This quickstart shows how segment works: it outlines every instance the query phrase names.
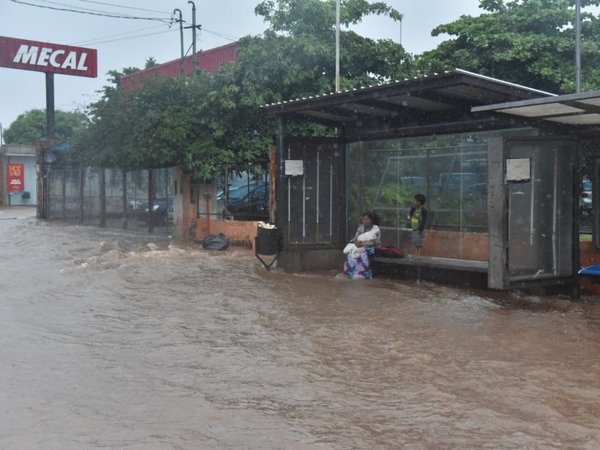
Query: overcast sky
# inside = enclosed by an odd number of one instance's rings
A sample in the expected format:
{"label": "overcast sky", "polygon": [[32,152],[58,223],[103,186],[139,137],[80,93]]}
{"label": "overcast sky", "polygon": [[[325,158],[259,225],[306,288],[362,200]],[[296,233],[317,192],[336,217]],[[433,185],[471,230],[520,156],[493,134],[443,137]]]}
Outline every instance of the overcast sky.
{"label": "overcast sky", "polygon": [[[168,21],[176,7],[183,11],[183,20],[192,23],[192,5],[184,0],[14,0],[0,0],[0,36],[98,49],[98,79],[55,74],[55,109],[70,111],[81,109],[98,98],[98,90],[106,84],[106,73],[111,70],[120,70],[126,66],[143,67],[149,56],[161,63],[178,58],[180,54],[179,24],[169,27]],[[437,25],[450,22],[464,15],[479,15],[479,0],[387,0],[388,4],[404,14],[403,25],[384,18],[370,18],[352,30],[373,38],[386,38],[401,42],[409,52],[415,54],[434,48],[442,38],[431,38],[431,30]],[[254,15],[254,8],[260,0],[196,0],[196,22],[203,26],[197,37],[197,50],[208,49],[232,42],[243,36],[260,34],[266,27],[261,18]],[[43,73],[0,67],[0,122],[5,129],[21,114],[32,109],[45,109],[45,78]],[[114,18],[70,12],[65,9],[85,9],[90,12],[166,19],[166,23],[147,20]],[[184,40],[186,51],[191,45],[191,30],[185,30]]]}

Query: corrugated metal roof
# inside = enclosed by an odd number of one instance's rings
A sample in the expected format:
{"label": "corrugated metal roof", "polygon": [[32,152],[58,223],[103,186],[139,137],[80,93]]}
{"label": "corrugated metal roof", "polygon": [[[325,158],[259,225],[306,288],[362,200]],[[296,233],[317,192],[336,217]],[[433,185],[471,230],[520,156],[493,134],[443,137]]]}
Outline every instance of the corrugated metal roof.
{"label": "corrugated metal roof", "polygon": [[265,105],[264,108],[277,115],[299,116],[318,122],[349,127],[362,126],[367,122],[379,122],[379,126],[421,126],[428,123],[440,123],[462,115],[471,114],[471,107],[501,102],[554,96],[554,94],[458,69],[442,73],[410,79],[392,81],[372,86],[366,86],[361,88],[294,99]]}
{"label": "corrugated metal roof", "polygon": [[[175,78],[181,75],[179,74],[188,75],[192,74],[193,55],[174,60],[143,70],[123,76],[120,83],[120,89],[140,88],[142,80],[155,77],[166,78]],[[220,66],[228,62],[233,62],[237,60],[237,42],[202,51],[197,53],[197,67],[201,70],[211,73],[215,72]]]}
{"label": "corrugated metal roof", "polygon": [[546,98],[508,102],[474,107],[472,112],[494,112],[517,116],[533,120],[546,121],[572,126],[581,126],[600,125],[600,90],[582,93],[557,96]]}

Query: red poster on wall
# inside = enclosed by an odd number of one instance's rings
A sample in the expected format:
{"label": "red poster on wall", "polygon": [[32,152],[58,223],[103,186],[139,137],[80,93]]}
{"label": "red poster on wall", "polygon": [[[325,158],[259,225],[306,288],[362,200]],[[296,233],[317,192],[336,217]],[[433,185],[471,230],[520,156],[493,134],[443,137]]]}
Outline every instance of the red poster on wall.
{"label": "red poster on wall", "polygon": [[7,189],[9,193],[13,193],[20,192],[24,191],[24,164],[19,164],[9,163],[7,166]]}

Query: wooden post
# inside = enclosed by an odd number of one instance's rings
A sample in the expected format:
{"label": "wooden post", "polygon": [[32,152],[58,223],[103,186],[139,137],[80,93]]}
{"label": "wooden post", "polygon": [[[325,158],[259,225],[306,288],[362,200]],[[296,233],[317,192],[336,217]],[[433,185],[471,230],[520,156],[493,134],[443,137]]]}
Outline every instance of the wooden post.
{"label": "wooden post", "polygon": [[100,212],[99,225],[101,227],[106,227],[106,187],[105,170],[104,166],[100,166],[99,187]]}
{"label": "wooden post", "polygon": [[155,197],[155,178],[154,169],[148,169],[148,213],[147,218],[148,228],[149,232],[153,232],[155,223],[155,216],[153,208],[153,205]]}
{"label": "wooden post", "polygon": [[80,166],[79,169],[79,224],[84,224],[84,215],[85,211],[84,206],[84,197],[85,177],[85,173],[86,169]]}
{"label": "wooden post", "polygon": [[121,172],[122,176],[122,198],[123,218],[124,216],[123,223],[123,228],[126,229],[128,228],[128,223],[129,211],[128,207],[127,184],[127,172],[124,168]]}

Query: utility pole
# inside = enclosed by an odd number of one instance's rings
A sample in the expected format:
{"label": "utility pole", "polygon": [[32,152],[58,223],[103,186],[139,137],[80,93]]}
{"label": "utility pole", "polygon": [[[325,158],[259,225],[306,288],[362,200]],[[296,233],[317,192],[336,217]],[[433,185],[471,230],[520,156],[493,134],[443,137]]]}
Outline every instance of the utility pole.
{"label": "utility pole", "polygon": [[575,69],[576,73],[576,93],[580,93],[581,89],[581,50],[580,46],[581,42],[581,0],[576,0],[576,36],[575,57],[575,61],[576,65]]}
{"label": "utility pole", "polygon": [[176,21],[179,23],[180,33],[180,50],[181,54],[180,59],[180,76],[183,75],[183,70],[184,50],[183,29],[183,24],[182,13],[180,9],[177,8],[173,10],[173,14],[178,13],[180,18]]}
{"label": "utility pole", "polygon": [[336,0],[336,41],[335,46],[336,44],[335,59],[335,91],[336,93],[340,91],[340,0]]}
{"label": "utility pole", "polygon": [[188,3],[192,5],[192,30],[193,40],[192,47],[193,51],[192,60],[192,76],[195,76],[196,71],[197,67],[196,44],[196,7],[193,1],[189,0]]}
{"label": "utility pole", "polygon": [[403,22],[403,18],[400,19],[399,30],[399,44],[402,45],[402,34]]}

